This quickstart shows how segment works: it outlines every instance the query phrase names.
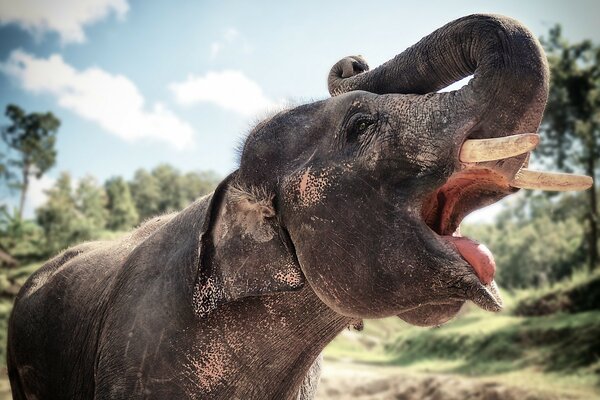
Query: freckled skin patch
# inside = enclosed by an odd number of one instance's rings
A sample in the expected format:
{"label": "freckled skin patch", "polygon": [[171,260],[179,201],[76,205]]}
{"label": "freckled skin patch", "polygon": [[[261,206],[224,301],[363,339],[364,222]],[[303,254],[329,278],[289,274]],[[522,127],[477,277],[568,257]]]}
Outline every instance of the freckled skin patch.
{"label": "freckled skin patch", "polygon": [[307,169],[290,180],[293,182],[289,185],[296,188],[293,194],[289,194],[295,197],[294,206],[302,209],[320,204],[327,196],[326,192],[332,183],[332,178],[330,174],[331,168],[328,168],[317,171],[312,171],[311,168],[307,168]]}
{"label": "freckled skin patch", "polygon": [[231,365],[233,361],[229,352],[221,342],[214,342],[209,344],[206,348],[194,348],[192,352],[188,353],[186,357],[188,361],[184,366],[187,370],[190,379],[196,382],[192,389],[191,394],[198,393],[198,388],[202,393],[209,394],[226,380],[233,369]]}
{"label": "freckled skin patch", "polygon": [[299,287],[302,281],[302,277],[301,274],[292,264],[288,263],[287,265],[282,265],[281,270],[277,271],[274,277],[276,280],[292,287]]}

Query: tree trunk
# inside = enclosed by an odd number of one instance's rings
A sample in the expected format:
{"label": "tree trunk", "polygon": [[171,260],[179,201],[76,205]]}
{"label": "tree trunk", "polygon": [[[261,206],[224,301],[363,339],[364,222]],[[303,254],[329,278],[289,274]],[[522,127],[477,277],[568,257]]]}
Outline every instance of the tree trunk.
{"label": "tree trunk", "polygon": [[[595,180],[592,188],[588,191],[589,195],[590,206],[588,215],[589,233],[588,237],[589,243],[588,258],[589,266],[589,270],[592,271],[598,266],[598,227],[597,196]],[[587,175],[590,176],[595,177],[595,158],[596,150],[594,145],[592,142],[590,149],[590,155],[587,161]]]}
{"label": "tree trunk", "polygon": [[0,249],[0,266],[4,267],[11,268],[18,266],[18,261],[11,256],[11,255],[4,251],[4,250]]}
{"label": "tree trunk", "polygon": [[29,177],[30,167],[29,163],[25,162],[23,168],[23,182],[21,190],[20,202],[18,216],[19,214],[19,219],[23,219],[23,214],[26,198],[26,193],[28,189],[29,183]]}

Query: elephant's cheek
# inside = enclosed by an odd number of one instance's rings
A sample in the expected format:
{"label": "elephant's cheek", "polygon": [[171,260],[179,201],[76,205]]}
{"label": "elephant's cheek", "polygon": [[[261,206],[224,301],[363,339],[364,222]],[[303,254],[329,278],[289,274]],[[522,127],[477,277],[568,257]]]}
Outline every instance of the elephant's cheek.
{"label": "elephant's cheek", "polygon": [[381,264],[376,257],[368,257],[378,253],[374,243],[367,243],[365,248],[375,248],[375,253],[367,252],[360,246],[334,235],[323,234],[321,230],[315,230],[312,225],[303,224],[296,233],[296,241],[303,244],[296,247],[297,255],[304,274],[309,284],[318,297],[333,310],[348,317],[373,318],[391,316],[407,306],[403,303],[407,299],[401,294],[406,291],[403,282],[407,282],[407,277],[402,268],[392,269]]}

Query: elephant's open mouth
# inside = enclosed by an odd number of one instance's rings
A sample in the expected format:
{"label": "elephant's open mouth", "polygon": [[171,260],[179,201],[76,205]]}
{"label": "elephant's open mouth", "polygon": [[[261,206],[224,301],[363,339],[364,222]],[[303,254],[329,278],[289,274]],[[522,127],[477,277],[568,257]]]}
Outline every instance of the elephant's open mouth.
{"label": "elephant's open mouth", "polygon": [[[466,168],[456,172],[440,187],[427,196],[421,207],[421,216],[426,225],[435,233],[437,238],[469,264],[473,270],[472,288],[467,289],[467,297],[480,307],[489,311],[499,311],[503,304],[494,281],[495,263],[491,252],[483,245],[469,238],[460,235],[460,223],[470,212],[496,202],[517,189],[511,186],[505,176],[492,168],[479,166]],[[400,318],[414,325],[427,326],[439,325],[448,321],[459,311],[465,300],[456,299],[437,304],[425,304],[399,314]]]}
{"label": "elephant's open mouth", "polygon": [[[448,248],[470,265],[474,273],[473,285],[478,287],[469,298],[480,307],[490,311],[499,311],[503,305],[494,281],[496,267],[493,255],[486,246],[460,234],[460,223],[470,212],[494,203],[519,189],[514,177],[520,169],[527,168],[526,156],[515,157],[527,153],[538,144],[538,135],[516,135],[510,137],[487,140],[471,140],[476,146],[486,141],[484,148],[469,155],[462,151],[460,157],[461,167],[442,185],[425,198],[421,208],[421,215],[424,222]],[[462,300],[446,304],[428,305],[430,320],[420,323],[444,322],[455,314],[463,303]],[[490,157],[490,152],[495,154],[496,159],[513,157],[513,163],[493,162],[489,158],[472,160],[468,157]]]}
{"label": "elephant's open mouth", "polygon": [[[460,234],[460,224],[465,217],[473,211],[494,203],[517,190],[510,185],[504,174],[487,167],[471,167],[455,172],[445,183],[427,197],[422,205],[421,211],[423,220],[432,231],[464,260],[470,265],[479,281],[474,280],[474,284],[479,286],[476,292],[484,294],[469,296],[472,301],[480,307],[490,311],[499,311],[502,306],[502,300],[498,293],[494,280],[496,265],[492,254],[486,246]],[[459,309],[463,302],[453,302],[448,304],[436,305],[429,305],[431,322],[437,319],[437,323],[441,323],[451,318]],[[425,324],[430,325],[429,321]]]}
{"label": "elephant's open mouth", "polygon": [[472,211],[496,202],[516,190],[510,186],[504,176],[491,169],[473,169],[461,170],[452,175],[445,184],[432,193],[424,202],[422,208],[422,216],[425,223],[441,238],[452,244],[460,255],[472,266],[482,284],[487,285],[492,283],[495,272],[495,263],[491,253],[485,246],[460,235],[460,222]]}
{"label": "elephant's open mouth", "polygon": [[[590,177],[541,171],[532,171],[527,168],[527,154],[537,146],[539,138],[534,134],[521,134],[497,138],[468,140],[463,143],[459,158],[462,166],[441,186],[427,196],[421,206],[421,217],[425,223],[448,248],[470,265],[474,273],[468,298],[482,308],[491,311],[501,310],[502,301],[498,293],[494,280],[496,268],[493,256],[486,246],[460,235],[460,223],[471,212],[496,202],[521,188],[560,191],[585,189],[592,185]],[[413,324],[430,326],[446,322],[458,312],[465,300],[453,300],[440,304],[425,304],[399,314],[401,318]]]}

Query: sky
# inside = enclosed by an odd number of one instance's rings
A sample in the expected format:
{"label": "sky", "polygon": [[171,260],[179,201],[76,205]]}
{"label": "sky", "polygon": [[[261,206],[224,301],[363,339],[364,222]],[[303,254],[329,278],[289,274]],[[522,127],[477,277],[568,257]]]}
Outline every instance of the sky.
{"label": "sky", "polygon": [[[44,190],[51,186],[61,171],[68,171],[76,180],[90,173],[101,181],[118,174],[130,180],[137,168],[150,169],[161,163],[170,163],[182,171],[211,170],[224,175],[236,168],[236,146],[253,125],[269,112],[286,106],[329,97],[325,79],[331,66],[345,55],[364,54],[372,68],[386,61],[445,23],[465,15],[484,12],[504,14],[520,20],[538,36],[546,34],[555,23],[562,23],[564,36],[573,41],[589,38],[600,43],[600,2],[592,0],[550,1],[335,1],[269,2],[228,1],[44,0],[0,0],[0,107],[15,103],[29,112],[51,111],[62,121],[57,141],[58,160],[55,167],[43,178],[32,183],[25,215],[30,216],[45,199]],[[471,216],[472,221],[490,220],[503,206],[497,205]],[[9,120],[0,115],[0,125],[7,125]]]}

